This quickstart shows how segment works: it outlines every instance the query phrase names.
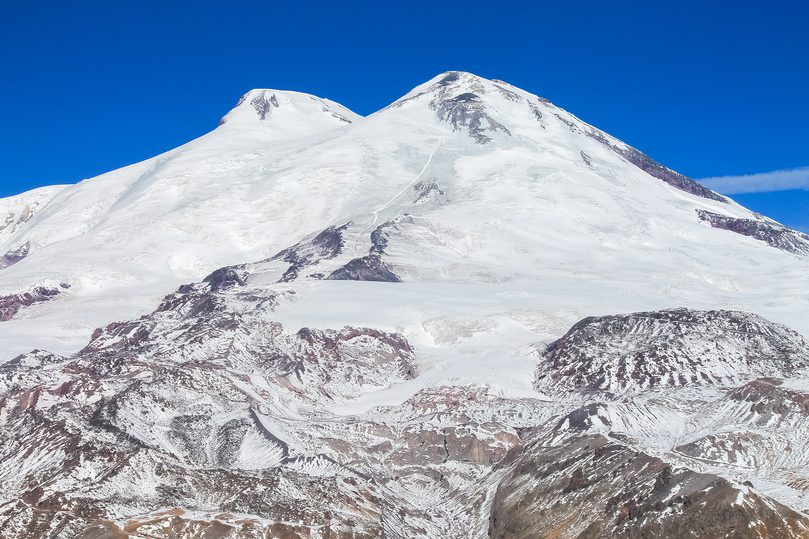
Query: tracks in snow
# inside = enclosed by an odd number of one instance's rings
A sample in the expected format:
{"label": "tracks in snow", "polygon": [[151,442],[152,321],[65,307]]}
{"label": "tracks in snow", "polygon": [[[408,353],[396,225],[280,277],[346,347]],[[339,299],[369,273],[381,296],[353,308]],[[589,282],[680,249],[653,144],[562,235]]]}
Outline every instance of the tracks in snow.
{"label": "tracks in snow", "polygon": [[429,166],[442,143],[443,139],[439,138],[434,144],[429,155],[427,160],[418,174],[394,196],[384,204],[373,210],[373,217],[370,223],[356,236],[352,250],[352,257],[356,256],[357,249],[359,241],[369,230],[377,224],[379,217],[379,213],[388,207],[414,185],[424,174]]}

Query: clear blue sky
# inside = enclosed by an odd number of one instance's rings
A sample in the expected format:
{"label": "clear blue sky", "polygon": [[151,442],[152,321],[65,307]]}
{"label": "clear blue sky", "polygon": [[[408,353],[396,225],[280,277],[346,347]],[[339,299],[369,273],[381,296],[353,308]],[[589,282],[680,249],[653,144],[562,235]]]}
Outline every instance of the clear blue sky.
{"label": "clear blue sky", "polygon": [[[332,2],[180,2],[147,0],[139,2],[4,2],[0,12],[0,101],[3,105],[3,140],[0,146],[0,197],[50,183],[74,182],[149,157],[208,132],[246,90],[256,87],[291,89],[327,96],[361,113],[371,113],[443,70],[458,69],[505,80],[543,96],[693,178],[748,174],[809,166],[809,6],[801,1],[623,2],[431,2]],[[760,198],[770,214],[793,225],[809,227],[807,183],[778,196],[745,194],[745,203],[755,208]]]}

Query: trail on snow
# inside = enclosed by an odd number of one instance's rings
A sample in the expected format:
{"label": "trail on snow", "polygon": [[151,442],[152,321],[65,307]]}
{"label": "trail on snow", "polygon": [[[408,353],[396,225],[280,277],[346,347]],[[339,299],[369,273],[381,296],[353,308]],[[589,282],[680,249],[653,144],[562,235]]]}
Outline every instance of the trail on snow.
{"label": "trail on snow", "polygon": [[414,185],[425,173],[442,143],[443,139],[438,139],[433,145],[427,160],[418,174],[395,195],[384,204],[373,210],[372,214],[373,216],[371,222],[356,236],[352,250],[353,256],[355,256],[357,252],[358,243],[363,236],[377,224],[379,217],[379,213],[388,207]]}

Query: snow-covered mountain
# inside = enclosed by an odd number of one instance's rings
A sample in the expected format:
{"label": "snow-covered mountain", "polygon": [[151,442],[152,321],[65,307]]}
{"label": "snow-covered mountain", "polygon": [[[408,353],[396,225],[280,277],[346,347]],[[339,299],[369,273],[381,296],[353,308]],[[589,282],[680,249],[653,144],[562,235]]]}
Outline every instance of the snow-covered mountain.
{"label": "snow-covered mountain", "polygon": [[688,525],[696,537],[803,537],[809,535],[809,475],[805,450],[809,316],[809,237],[743,208],[540,98],[504,82],[448,71],[415,88],[387,107],[364,118],[329,100],[295,92],[268,90],[249,91],[213,132],[155,158],[73,185],[42,189],[0,201],[0,493],[0,521],[11,537],[191,536],[356,537],[610,537],[669,536]]}

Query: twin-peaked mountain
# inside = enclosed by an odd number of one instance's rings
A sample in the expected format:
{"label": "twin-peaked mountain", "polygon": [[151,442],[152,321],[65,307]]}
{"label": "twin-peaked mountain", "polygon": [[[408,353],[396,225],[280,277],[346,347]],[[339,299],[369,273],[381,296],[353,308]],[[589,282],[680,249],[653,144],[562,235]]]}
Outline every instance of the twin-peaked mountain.
{"label": "twin-peaked mountain", "polygon": [[[589,283],[622,281],[622,286],[663,296],[676,306],[683,290],[697,292],[688,300],[742,307],[764,288],[782,299],[807,282],[803,264],[794,255],[809,252],[808,238],[747,210],[662,165],[541,98],[507,84],[460,72],[447,72],[418,87],[379,112],[364,118],[329,100],[295,92],[264,90],[249,91],[213,132],[152,159],[70,186],[49,188],[1,201],[0,214],[0,295],[15,295],[40,287],[71,286],[59,305],[29,314],[38,331],[50,311],[83,313],[68,324],[48,319],[49,332],[57,342],[7,343],[7,355],[23,351],[32,344],[54,345],[61,351],[76,349],[93,328],[115,318],[134,316],[155,307],[161,296],[182,283],[202,278],[218,267],[270,258],[295,245],[310,243],[326,230],[339,230],[342,247],[299,259],[296,280],[311,280],[337,272],[347,278],[396,278],[409,282],[576,281],[584,276]],[[756,301],[769,315],[774,310],[764,301]],[[637,308],[658,306],[639,301]]]}
{"label": "twin-peaked mountain", "polygon": [[0,200],[0,493],[0,524],[13,537],[612,537],[671,536],[681,529],[696,537],[804,537],[808,534],[809,480],[805,448],[809,319],[809,237],[752,212],[547,102],[508,83],[447,71],[364,118],[333,101],[295,92],[256,89],[247,93],[212,132],[162,155],[71,186],[56,186]]}

